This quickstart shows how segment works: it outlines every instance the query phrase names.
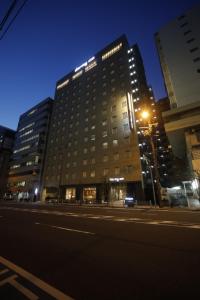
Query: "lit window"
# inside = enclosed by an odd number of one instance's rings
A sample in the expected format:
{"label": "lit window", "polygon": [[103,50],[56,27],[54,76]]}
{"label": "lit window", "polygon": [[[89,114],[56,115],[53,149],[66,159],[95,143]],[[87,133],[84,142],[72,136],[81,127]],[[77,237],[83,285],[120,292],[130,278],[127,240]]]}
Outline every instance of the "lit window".
{"label": "lit window", "polygon": [[94,130],[95,129],[95,125],[92,125],[91,128],[91,130]]}
{"label": "lit window", "polygon": [[95,135],[91,135],[91,141],[95,141]]}
{"label": "lit window", "polygon": [[77,78],[82,75],[83,71],[84,70],[82,70],[78,72],[72,76],[72,78],[73,80]]}
{"label": "lit window", "polygon": [[83,152],[85,155],[88,151],[88,149],[86,148],[84,148]]}
{"label": "lit window", "polygon": [[95,177],[95,170],[93,170],[92,172],[91,170],[90,177]]}
{"label": "lit window", "polygon": [[105,120],[102,122],[102,126],[106,126],[107,124],[107,120]]}
{"label": "lit window", "polygon": [[113,146],[118,146],[118,140],[116,139],[114,140],[113,141]]}
{"label": "lit window", "polygon": [[84,171],[82,174],[84,179],[85,178],[87,177],[87,173]]}
{"label": "lit window", "polygon": [[112,49],[103,55],[102,56],[102,60],[104,60],[108,58],[113,55],[113,54],[117,52],[121,49],[122,45],[122,43],[120,43],[120,44],[116,46]]}
{"label": "lit window", "polygon": [[77,166],[77,162],[74,161],[72,164],[74,168],[75,167]]}
{"label": "lit window", "polygon": [[107,131],[103,131],[102,136],[103,137],[107,137]]}
{"label": "lit window", "polygon": [[68,84],[69,83],[69,79],[67,79],[67,80],[57,86],[57,89],[59,89]]}
{"label": "lit window", "polygon": [[102,143],[102,147],[105,149],[109,148],[108,147],[108,143],[107,142],[103,142],[105,143]]}
{"label": "lit window", "polygon": [[93,61],[85,67],[85,72],[89,71],[90,70],[96,66],[97,64],[97,62],[95,61]]}
{"label": "lit window", "polygon": [[88,137],[84,137],[84,142],[88,142]]}

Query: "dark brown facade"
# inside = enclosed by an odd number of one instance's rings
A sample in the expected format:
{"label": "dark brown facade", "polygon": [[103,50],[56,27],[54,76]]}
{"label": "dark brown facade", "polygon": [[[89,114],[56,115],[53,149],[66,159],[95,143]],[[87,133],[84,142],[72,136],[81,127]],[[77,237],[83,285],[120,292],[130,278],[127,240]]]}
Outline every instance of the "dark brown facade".
{"label": "dark brown facade", "polygon": [[42,199],[56,197],[62,201],[109,202],[116,204],[124,200],[127,196],[136,197],[138,201],[143,201],[143,180],[140,156],[140,150],[138,146],[138,136],[135,115],[135,102],[142,100],[143,95],[148,89],[141,57],[137,45],[130,47],[125,36],[122,36],[70,73],[57,82],[54,106],[50,130],[43,182],[43,192]]}

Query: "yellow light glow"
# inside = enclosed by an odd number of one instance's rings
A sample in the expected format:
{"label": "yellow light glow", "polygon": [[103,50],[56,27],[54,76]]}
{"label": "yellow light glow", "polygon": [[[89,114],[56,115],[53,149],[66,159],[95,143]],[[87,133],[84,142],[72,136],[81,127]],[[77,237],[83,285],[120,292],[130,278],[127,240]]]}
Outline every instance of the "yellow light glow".
{"label": "yellow light glow", "polygon": [[150,116],[150,115],[148,111],[144,111],[141,113],[141,117],[144,119],[148,119]]}

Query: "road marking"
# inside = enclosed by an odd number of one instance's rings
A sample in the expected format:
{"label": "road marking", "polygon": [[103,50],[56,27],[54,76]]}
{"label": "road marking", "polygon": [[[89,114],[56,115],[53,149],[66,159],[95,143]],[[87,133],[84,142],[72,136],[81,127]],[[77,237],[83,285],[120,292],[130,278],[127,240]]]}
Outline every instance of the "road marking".
{"label": "road marking", "polygon": [[26,288],[16,281],[16,280],[18,277],[18,275],[13,275],[1,281],[0,282],[0,287],[6,284],[9,284],[16,288],[18,291],[25,295],[28,299],[33,300],[37,300],[40,298],[31,291]]}
{"label": "road marking", "polygon": [[18,282],[16,280],[19,276],[18,275],[20,275],[21,276],[51,296],[58,300],[73,300],[72,298],[46,283],[37,277],[11,262],[4,258],[0,256],[0,263],[12,270],[17,274],[10,276],[4,280],[0,281],[0,286],[2,286],[7,283],[11,284],[13,286],[26,296],[27,298],[31,300],[35,300],[39,299],[38,296],[25,287],[23,286]]}
{"label": "road marking", "polygon": [[38,225],[44,225],[49,227],[58,229],[68,231],[80,233],[92,235],[94,235],[96,234],[91,232],[79,230],[70,228],[63,227],[52,225],[44,224],[36,222],[35,224]]}
{"label": "road marking", "polygon": [[[195,229],[200,229],[200,224],[188,223],[164,220],[160,220],[140,218],[128,218],[128,217],[123,219],[119,217],[115,216],[98,215],[86,214],[84,213],[76,214],[68,212],[62,212],[54,211],[40,210],[34,209],[34,212],[40,214],[58,215],[66,217],[68,216],[71,217],[75,217],[92,219],[96,219],[108,221],[119,222],[130,222],[139,224],[152,225],[153,225],[182,228]],[[3,209],[26,212],[33,212],[33,210],[32,210],[24,208],[1,207],[1,209]],[[76,231],[81,233],[94,234],[96,234],[90,232],[78,231],[74,229],[62,227],[61,227],[57,229],[60,229],[70,231]],[[43,224],[42,225],[50,226],[51,225]]]}
{"label": "road marking", "polygon": [[9,270],[10,269],[5,269],[1,271],[0,270],[0,275],[2,275],[8,272]]}

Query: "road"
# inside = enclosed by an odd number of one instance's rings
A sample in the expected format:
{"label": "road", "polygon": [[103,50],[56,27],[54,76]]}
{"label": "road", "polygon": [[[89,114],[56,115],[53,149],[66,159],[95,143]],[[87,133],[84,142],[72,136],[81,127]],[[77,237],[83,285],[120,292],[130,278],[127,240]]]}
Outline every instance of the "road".
{"label": "road", "polygon": [[200,212],[169,209],[120,209],[52,206],[13,204],[0,204],[0,300],[37,299],[79,299],[84,300],[97,299],[140,299],[197,299],[200,294],[199,274],[200,270]]}

